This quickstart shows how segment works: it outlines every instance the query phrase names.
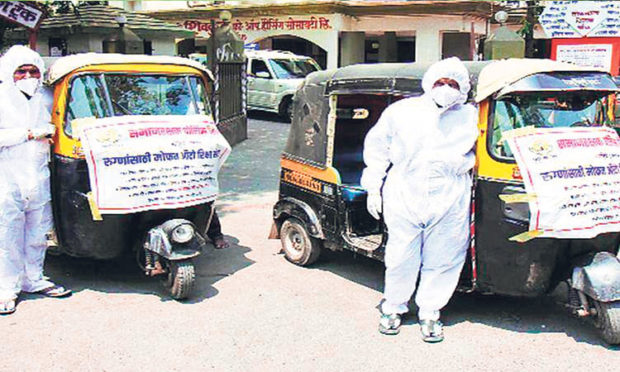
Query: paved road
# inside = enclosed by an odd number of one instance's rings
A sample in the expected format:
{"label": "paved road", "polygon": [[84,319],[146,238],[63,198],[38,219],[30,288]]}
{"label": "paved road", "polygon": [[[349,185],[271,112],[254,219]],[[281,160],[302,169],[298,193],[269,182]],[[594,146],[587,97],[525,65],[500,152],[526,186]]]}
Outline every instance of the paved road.
{"label": "paved road", "polygon": [[222,192],[219,208],[225,233],[234,245],[224,251],[209,250],[199,259],[196,297],[182,304],[166,298],[158,283],[142,276],[131,262],[101,263],[64,257],[49,257],[46,270],[51,276],[73,288],[76,294],[64,301],[30,296],[20,303],[16,315],[0,318],[0,333],[3,337],[0,359],[0,370],[127,371],[138,369],[195,371],[200,370],[265,371],[274,370],[317,371],[439,370],[566,371],[570,370],[617,371],[620,364],[620,352],[601,344],[593,328],[569,316],[548,299],[522,300],[457,294],[444,313],[446,341],[436,345],[423,344],[413,317],[407,319],[400,335],[395,337],[380,336],[377,331],[378,312],[375,307],[381,299],[382,267],[379,263],[347,253],[329,253],[313,268],[302,268],[289,264],[279,253],[279,242],[266,240],[270,227],[271,208],[277,197],[278,160],[289,126],[268,115],[259,115],[250,121],[249,139],[235,148],[223,171]]}

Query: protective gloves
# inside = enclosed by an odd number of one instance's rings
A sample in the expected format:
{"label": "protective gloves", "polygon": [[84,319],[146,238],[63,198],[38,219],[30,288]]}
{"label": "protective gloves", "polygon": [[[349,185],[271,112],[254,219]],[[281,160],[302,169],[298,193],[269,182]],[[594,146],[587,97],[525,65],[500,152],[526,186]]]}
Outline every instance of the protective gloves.
{"label": "protective gloves", "polygon": [[380,193],[369,193],[367,199],[367,209],[370,215],[379,221],[380,217],[380,213],[382,213],[382,198]]}
{"label": "protective gloves", "polygon": [[31,132],[32,139],[37,140],[52,137],[55,132],[56,128],[54,125],[50,124],[44,126],[31,129],[30,130],[30,134]]}

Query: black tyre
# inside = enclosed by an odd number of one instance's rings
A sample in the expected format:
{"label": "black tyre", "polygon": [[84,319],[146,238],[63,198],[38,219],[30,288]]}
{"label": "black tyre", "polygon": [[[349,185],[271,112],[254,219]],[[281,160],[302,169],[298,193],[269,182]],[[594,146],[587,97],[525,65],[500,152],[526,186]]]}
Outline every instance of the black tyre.
{"label": "black tyre", "polygon": [[175,300],[181,300],[189,297],[193,289],[195,281],[195,268],[192,260],[176,261],[168,261],[168,271],[163,282],[164,286]]}
{"label": "black tyre", "polygon": [[620,344],[620,301],[608,302],[604,302],[594,301],[597,312],[595,320],[595,324],[599,330],[604,341],[611,345]]}
{"label": "black tyre", "polygon": [[280,232],[282,247],[287,260],[297,265],[303,266],[307,266],[317,261],[320,255],[321,249],[321,241],[310,236],[302,222],[294,218],[288,218],[282,225]]}
{"label": "black tyre", "polygon": [[279,109],[279,115],[285,120],[292,122],[292,115],[293,117],[292,108],[292,97],[288,96],[283,98],[280,104]]}

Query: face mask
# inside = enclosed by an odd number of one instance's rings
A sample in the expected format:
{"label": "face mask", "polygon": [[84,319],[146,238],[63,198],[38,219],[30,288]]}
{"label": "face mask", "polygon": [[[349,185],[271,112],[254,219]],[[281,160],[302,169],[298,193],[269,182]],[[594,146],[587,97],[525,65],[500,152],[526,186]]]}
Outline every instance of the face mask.
{"label": "face mask", "polygon": [[22,79],[15,82],[16,87],[21,91],[27,95],[31,97],[35,94],[39,87],[40,83],[39,79],[33,78],[29,78],[25,79]]}
{"label": "face mask", "polygon": [[432,89],[430,94],[435,103],[445,109],[455,104],[462,94],[457,90],[447,85],[443,85]]}

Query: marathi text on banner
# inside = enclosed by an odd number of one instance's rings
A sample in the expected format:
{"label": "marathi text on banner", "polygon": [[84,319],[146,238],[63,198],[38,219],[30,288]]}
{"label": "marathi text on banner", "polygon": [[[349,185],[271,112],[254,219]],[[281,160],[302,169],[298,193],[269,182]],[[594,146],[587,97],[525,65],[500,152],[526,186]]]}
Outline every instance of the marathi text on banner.
{"label": "marathi text on banner", "polygon": [[529,203],[531,215],[530,220],[530,231],[540,231],[539,237],[566,238],[591,238],[605,232],[620,231],[620,139],[613,129],[605,127],[594,128],[544,128],[521,131],[517,130],[506,133],[507,140],[514,154],[522,175],[527,193],[536,196]]}
{"label": "marathi text on banner", "polygon": [[87,160],[92,194],[97,207],[102,214],[123,214],[156,209],[182,208],[213,201],[218,193],[218,171],[230,152],[230,147],[208,116],[142,116],[96,119],[90,119],[80,124],[80,136]]}

